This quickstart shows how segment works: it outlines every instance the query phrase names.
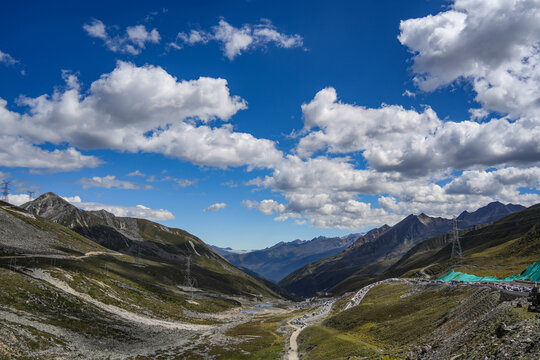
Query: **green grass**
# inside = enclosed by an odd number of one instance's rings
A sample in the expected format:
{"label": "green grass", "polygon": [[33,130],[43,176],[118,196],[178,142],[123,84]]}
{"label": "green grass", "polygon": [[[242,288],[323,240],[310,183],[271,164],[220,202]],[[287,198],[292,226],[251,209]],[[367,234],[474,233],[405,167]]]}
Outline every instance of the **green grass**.
{"label": "green grass", "polygon": [[0,268],[0,285],[2,289],[0,293],[0,307],[11,308],[29,313],[42,318],[49,324],[62,327],[75,332],[84,334],[94,337],[99,337],[121,339],[128,341],[132,340],[130,336],[114,327],[114,320],[110,321],[105,313],[96,308],[41,282],[15,272]]}
{"label": "green grass", "polygon": [[360,305],[332,316],[323,322],[321,326],[314,326],[306,328],[299,336],[300,350],[308,353],[304,359],[339,359],[354,356],[380,359],[397,357],[403,355],[408,345],[419,341],[445,322],[445,315],[468,295],[468,291],[452,289],[448,292],[436,291],[426,291],[401,298],[409,289],[409,285],[401,284],[380,285],[372,289],[366,296]]}
{"label": "green grass", "polygon": [[281,358],[281,354],[284,349],[285,343],[285,336],[281,333],[276,331],[289,320],[302,314],[299,310],[291,313],[272,315],[262,315],[249,322],[237,326],[228,331],[226,335],[239,338],[243,341],[238,344],[229,346],[228,348],[215,348],[209,353],[219,359],[230,360],[257,359],[266,360],[272,360]]}

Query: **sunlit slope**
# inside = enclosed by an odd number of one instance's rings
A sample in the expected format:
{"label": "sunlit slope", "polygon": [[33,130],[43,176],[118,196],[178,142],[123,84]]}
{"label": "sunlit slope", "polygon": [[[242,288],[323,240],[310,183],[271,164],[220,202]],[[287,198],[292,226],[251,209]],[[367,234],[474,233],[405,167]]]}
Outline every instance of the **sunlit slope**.
{"label": "sunlit slope", "polygon": [[[333,315],[319,325],[307,327],[299,336],[300,349],[303,359],[447,359],[467,358],[475,359],[492,358],[511,358],[507,357],[494,357],[502,348],[521,359],[536,359],[540,352],[540,348],[537,344],[539,324],[534,314],[527,312],[527,308],[508,302],[504,302],[499,291],[485,287],[465,285],[453,286],[446,284],[424,285],[387,284],[377,286],[369,291],[360,305]],[[502,339],[497,334],[497,329],[503,322],[513,330]]]}
{"label": "sunlit slope", "polygon": [[506,217],[488,226],[461,234],[460,240],[463,251],[464,259],[451,259],[451,236],[429,239],[412,249],[399,261],[388,270],[387,275],[399,275],[414,276],[419,275],[420,270],[424,268],[424,273],[434,276],[439,276],[452,269],[481,276],[492,276],[502,278],[518,274],[530,265],[540,259],[540,203],[531,207]]}
{"label": "sunlit slope", "polygon": [[0,255],[36,254],[81,255],[91,251],[97,251],[108,252],[109,250],[69,229],[61,225],[46,220],[38,216],[35,216],[18,207],[2,201],[0,201]]}
{"label": "sunlit slope", "polygon": [[188,257],[190,260],[190,266],[191,278],[197,287],[209,290],[230,294],[258,295],[280,297],[260,281],[251,277],[232,265],[197,237],[181,229],[170,228],[148,220],[124,217],[117,217],[106,211],[85,211],[77,208],[53,193],[47,193],[32,201],[21,206],[36,217],[43,217],[52,221],[51,224],[60,224],[70,228],[77,233],[92,241],[105,247],[133,257],[139,260],[147,260],[175,270],[170,272],[176,284],[184,283]]}

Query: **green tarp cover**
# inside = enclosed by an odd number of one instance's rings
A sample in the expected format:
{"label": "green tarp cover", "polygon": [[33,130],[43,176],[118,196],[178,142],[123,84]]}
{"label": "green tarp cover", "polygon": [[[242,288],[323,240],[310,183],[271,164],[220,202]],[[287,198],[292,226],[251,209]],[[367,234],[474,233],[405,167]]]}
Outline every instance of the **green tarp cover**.
{"label": "green tarp cover", "polygon": [[445,281],[463,281],[467,282],[476,281],[503,281],[524,280],[528,280],[536,282],[540,282],[540,260],[527,267],[523,272],[518,275],[508,277],[501,279],[495,277],[489,276],[483,277],[465,273],[459,272],[455,272],[452,268],[449,272],[438,278],[438,280]]}

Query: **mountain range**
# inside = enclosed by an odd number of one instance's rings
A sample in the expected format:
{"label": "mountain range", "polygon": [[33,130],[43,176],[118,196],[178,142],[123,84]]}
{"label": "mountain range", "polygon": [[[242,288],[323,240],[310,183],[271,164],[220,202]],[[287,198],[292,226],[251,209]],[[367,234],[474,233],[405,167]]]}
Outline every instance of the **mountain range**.
{"label": "mountain range", "polygon": [[290,242],[280,242],[273,246],[265,249],[252,251],[243,253],[230,249],[226,249],[213,247],[216,251],[222,255],[234,265],[247,269],[258,274],[263,277],[276,282],[280,280],[293,271],[309,263],[325,257],[331,256],[343,250],[353,244],[362,234],[352,234],[344,237],[337,237],[329,238],[321,236],[307,241],[297,240]]}
{"label": "mountain range", "polygon": [[[94,211],[81,210],[54,193],[49,192],[21,206],[16,214],[25,214],[40,222],[40,227],[46,230],[60,228],[64,231],[71,230],[70,237],[74,237],[73,232],[77,234],[77,238],[83,238],[96,244],[103,248],[155,263],[173,266],[178,276],[175,281],[181,285],[184,281],[187,258],[191,259],[190,273],[199,288],[231,294],[261,294],[273,296],[279,296],[261,281],[250,276],[234,266],[197,237],[181,229],[170,228],[148,220],[126,217],[118,217],[104,210]],[[33,230],[31,224],[25,227],[30,234]],[[10,223],[6,228],[14,228]],[[45,249],[49,253],[55,249]]]}
{"label": "mountain range", "polygon": [[[312,296],[319,292],[332,288],[342,282],[351,282],[348,278],[354,275],[358,279],[363,279],[367,280],[384,272],[412,248],[427,239],[443,235],[451,231],[453,227],[453,220],[439,217],[431,217],[423,213],[419,215],[410,215],[392,227],[385,226],[373,230],[358,239],[348,248],[332,256],[312,262],[293,272],[280,281],[279,285],[285,289],[299,296]],[[462,213],[456,218],[459,229],[490,223],[524,208],[523,206],[510,204],[506,205],[499,202],[494,202],[471,213],[467,212]]]}

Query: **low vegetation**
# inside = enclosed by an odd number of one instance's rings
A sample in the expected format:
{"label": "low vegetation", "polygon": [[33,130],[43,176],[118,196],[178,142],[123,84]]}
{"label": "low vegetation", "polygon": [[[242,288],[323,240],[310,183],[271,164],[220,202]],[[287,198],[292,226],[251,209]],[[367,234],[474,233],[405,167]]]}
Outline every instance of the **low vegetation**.
{"label": "low vegetation", "polygon": [[376,359],[394,358],[402,356],[407,350],[408,345],[418,342],[446,320],[445,316],[457,305],[471,293],[467,291],[452,289],[448,291],[435,290],[409,294],[410,287],[404,284],[378,285],[368,293],[360,305],[334,315],[330,317],[320,325],[309,327],[301,333],[299,338],[301,351],[306,353],[305,359],[321,359],[326,358],[339,359],[352,357],[364,357]]}

